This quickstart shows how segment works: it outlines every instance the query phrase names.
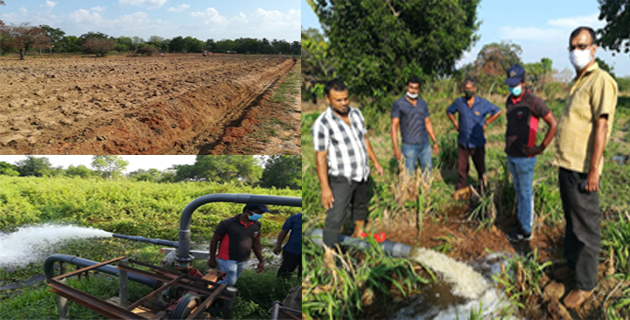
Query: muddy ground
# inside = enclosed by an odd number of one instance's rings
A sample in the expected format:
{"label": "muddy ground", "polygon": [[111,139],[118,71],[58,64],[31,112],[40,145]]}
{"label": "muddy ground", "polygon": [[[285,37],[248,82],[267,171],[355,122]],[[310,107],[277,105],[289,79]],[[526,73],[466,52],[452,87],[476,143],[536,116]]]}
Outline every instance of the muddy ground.
{"label": "muddy ground", "polygon": [[[430,217],[425,217],[419,237],[417,228],[411,224],[403,223],[388,227],[377,221],[373,225],[376,230],[385,231],[388,240],[426,248],[436,248],[448,242],[452,248],[445,253],[456,260],[473,263],[493,252],[526,255],[537,249],[539,263],[551,261],[554,266],[546,268],[546,274],[538,285],[542,295],[534,295],[528,298],[528,307],[521,315],[528,319],[602,319],[603,305],[607,305],[623,297],[622,291],[630,286],[630,281],[622,281],[607,277],[615,273],[614,267],[610,262],[610,258],[600,264],[597,280],[598,284],[594,294],[581,306],[575,310],[565,308],[562,301],[574,287],[573,278],[562,281],[553,280],[552,271],[556,268],[563,266],[564,224],[549,225],[542,223],[537,223],[539,227],[535,229],[532,241],[515,244],[507,240],[506,236],[517,222],[516,217],[507,218],[492,225],[489,230],[485,227],[480,229],[478,223],[467,221],[465,215],[471,211],[466,205],[455,204],[446,211],[444,216],[439,218],[437,222]],[[527,286],[525,278],[520,285]],[[601,250],[608,252],[607,247]]]}
{"label": "muddy ground", "polygon": [[265,93],[293,68],[295,61],[288,56],[252,56],[218,55],[205,58],[199,55],[174,55],[142,57],[86,58],[44,58],[23,61],[0,59],[0,153],[5,154],[207,154],[218,153],[214,148],[232,125],[238,125],[245,112],[261,102]]}

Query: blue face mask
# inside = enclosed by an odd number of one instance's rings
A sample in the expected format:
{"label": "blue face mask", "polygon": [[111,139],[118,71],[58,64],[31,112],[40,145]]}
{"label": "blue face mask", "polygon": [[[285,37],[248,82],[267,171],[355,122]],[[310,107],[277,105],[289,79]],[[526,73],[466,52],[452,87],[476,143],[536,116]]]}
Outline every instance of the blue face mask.
{"label": "blue face mask", "polygon": [[509,90],[512,95],[516,97],[520,96],[522,92],[522,87],[523,86],[519,85],[515,87],[509,87]]}
{"label": "blue face mask", "polygon": [[258,214],[254,213],[252,216],[248,216],[249,220],[255,221],[260,219],[261,217],[262,219],[262,214]]}

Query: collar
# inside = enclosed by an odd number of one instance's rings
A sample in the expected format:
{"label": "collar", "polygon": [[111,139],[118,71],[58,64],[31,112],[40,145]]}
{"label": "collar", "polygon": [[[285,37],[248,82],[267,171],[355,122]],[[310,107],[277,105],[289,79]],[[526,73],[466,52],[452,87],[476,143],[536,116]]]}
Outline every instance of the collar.
{"label": "collar", "polygon": [[[333,109],[332,106],[329,105],[328,109],[326,110],[330,113],[330,117],[333,119],[341,121],[345,123],[342,118],[338,115],[336,113]],[[354,109],[353,107],[349,106],[348,116],[350,120],[351,124],[352,123],[352,119],[351,114],[353,113]]]}
{"label": "collar", "polygon": [[514,105],[522,100],[528,95],[529,95],[530,91],[527,87],[526,90],[524,94],[520,97],[519,98],[515,98],[511,95],[510,94],[510,99],[511,99]]}
{"label": "collar", "polygon": [[255,222],[251,221],[250,220],[249,224],[245,224],[241,219],[241,217],[242,213],[240,214],[239,214],[235,216],[234,215],[234,219],[242,225],[246,227],[246,228],[250,226]]}
{"label": "collar", "polygon": [[576,81],[581,78],[585,77],[586,76],[596,70],[600,69],[597,62],[594,63],[594,64],[587,68],[583,74],[578,79],[577,75],[574,79]]}

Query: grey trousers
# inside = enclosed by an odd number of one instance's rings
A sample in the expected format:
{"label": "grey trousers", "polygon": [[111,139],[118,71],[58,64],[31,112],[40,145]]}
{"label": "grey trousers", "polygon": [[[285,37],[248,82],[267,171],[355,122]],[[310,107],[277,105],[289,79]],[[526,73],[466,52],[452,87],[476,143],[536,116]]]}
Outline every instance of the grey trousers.
{"label": "grey trousers", "polygon": [[340,230],[346,218],[348,205],[352,204],[352,217],[354,221],[366,220],[368,214],[367,210],[368,200],[368,185],[367,180],[360,182],[352,181],[342,177],[329,176],[329,183],[334,199],[333,207],[327,211],[327,215],[323,232],[323,241],[325,245],[332,248],[339,242]]}
{"label": "grey trousers", "polygon": [[600,202],[598,192],[589,192],[581,190],[580,184],[587,178],[586,174],[559,168],[559,180],[560,192],[566,223],[564,246],[564,255],[567,261],[567,266],[575,270],[576,287],[581,290],[590,291],[595,287],[598,268],[601,242],[600,225],[601,217],[599,207]]}

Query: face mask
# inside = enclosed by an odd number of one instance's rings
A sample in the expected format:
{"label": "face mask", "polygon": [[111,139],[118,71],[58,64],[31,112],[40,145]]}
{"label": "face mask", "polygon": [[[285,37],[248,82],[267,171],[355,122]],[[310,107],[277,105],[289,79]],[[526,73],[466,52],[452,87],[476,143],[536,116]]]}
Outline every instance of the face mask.
{"label": "face mask", "polygon": [[473,95],[474,97],[475,92],[473,91],[464,91],[465,97],[466,99],[470,99]]}
{"label": "face mask", "polygon": [[262,214],[258,214],[254,213],[252,216],[248,216],[249,220],[255,221],[260,219],[261,217],[262,219]]}
{"label": "face mask", "polygon": [[412,94],[408,92],[405,94],[411,99],[417,99],[418,95],[419,94]]}
{"label": "face mask", "polygon": [[571,50],[569,58],[572,64],[577,70],[581,70],[586,67],[591,60],[590,50],[589,49],[581,50],[576,49],[572,51]]}
{"label": "face mask", "polygon": [[522,91],[521,85],[519,85],[515,87],[509,87],[509,90],[512,95],[516,97],[520,96]]}

